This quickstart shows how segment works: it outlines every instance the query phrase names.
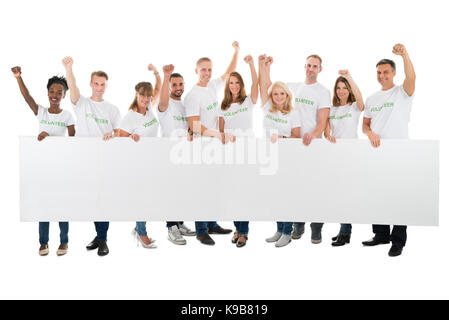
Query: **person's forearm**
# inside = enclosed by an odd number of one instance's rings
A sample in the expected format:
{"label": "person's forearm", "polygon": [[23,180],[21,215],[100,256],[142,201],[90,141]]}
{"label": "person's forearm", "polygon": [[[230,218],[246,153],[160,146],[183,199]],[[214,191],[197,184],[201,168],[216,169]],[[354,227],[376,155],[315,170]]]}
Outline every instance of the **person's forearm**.
{"label": "person's forearm", "polygon": [[259,80],[258,77],[255,67],[253,63],[251,63],[249,64],[250,68],[252,80],[251,93],[251,98],[254,104],[257,101],[258,95]]}
{"label": "person's forearm", "polygon": [[73,104],[76,104],[78,101],[80,97],[80,93],[78,88],[76,84],[76,80],[73,72],[72,67],[66,67],[66,78],[67,82],[70,92],[70,99]]}
{"label": "person's forearm", "polygon": [[17,79],[20,91],[25,100],[36,116],[38,112],[38,107],[34,100],[30,94],[21,76],[17,77]]}
{"label": "person's forearm", "polygon": [[224,75],[223,76],[225,79],[231,72],[235,71],[237,65],[238,55],[239,52],[236,50],[233,55],[232,59]]}
{"label": "person's forearm", "polygon": [[154,93],[154,101],[158,100],[161,91],[162,83],[161,78],[159,72],[156,70],[154,70],[154,74],[156,78],[156,81]]}
{"label": "person's forearm", "polygon": [[365,135],[369,135],[372,131],[369,125],[365,124],[363,124],[362,129],[362,130]]}
{"label": "person's forearm", "polygon": [[403,57],[404,64],[405,80],[407,82],[409,82],[414,85],[416,78],[416,76],[414,68],[408,53],[404,53],[406,54]]}
{"label": "person's forearm", "polygon": [[160,99],[159,103],[158,108],[160,112],[164,112],[167,110],[169,101],[169,77],[165,76],[164,75],[164,79],[161,90]]}

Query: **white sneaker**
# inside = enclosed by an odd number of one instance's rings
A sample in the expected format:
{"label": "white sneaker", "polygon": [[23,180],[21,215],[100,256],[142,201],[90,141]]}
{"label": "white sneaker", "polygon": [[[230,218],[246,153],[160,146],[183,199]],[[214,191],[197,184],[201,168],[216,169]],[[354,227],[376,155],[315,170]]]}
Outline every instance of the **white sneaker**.
{"label": "white sneaker", "polygon": [[266,239],[266,242],[270,243],[275,242],[276,242],[281,238],[282,234],[281,232],[277,232],[271,237]]}
{"label": "white sneaker", "polygon": [[191,229],[187,227],[184,223],[178,225],[178,228],[181,234],[181,235],[186,236],[195,236],[196,234],[196,232],[191,230]]}
{"label": "white sneaker", "polygon": [[278,241],[275,244],[276,247],[283,247],[287,245],[291,242],[291,238],[292,239],[290,234],[282,234],[282,235]]}
{"label": "white sneaker", "polygon": [[168,229],[168,240],[169,240],[173,243],[179,245],[184,245],[186,244],[186,240],[182,237],[180,230],[176,225],[169,228]]}

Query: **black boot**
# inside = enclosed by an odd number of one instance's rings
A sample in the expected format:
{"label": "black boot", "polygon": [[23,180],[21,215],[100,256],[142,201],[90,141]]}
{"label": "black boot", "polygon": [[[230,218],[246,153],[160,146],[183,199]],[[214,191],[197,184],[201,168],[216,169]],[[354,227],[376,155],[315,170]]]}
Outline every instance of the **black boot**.
{"label": "black boot", "polygon": [[350,235],[343,235],[339,234],[337,237],[331,238],[335,241],[333,243],[332,241],[332,246],[342,246],[346,244],[347,242],[349,245],[350,241]]}

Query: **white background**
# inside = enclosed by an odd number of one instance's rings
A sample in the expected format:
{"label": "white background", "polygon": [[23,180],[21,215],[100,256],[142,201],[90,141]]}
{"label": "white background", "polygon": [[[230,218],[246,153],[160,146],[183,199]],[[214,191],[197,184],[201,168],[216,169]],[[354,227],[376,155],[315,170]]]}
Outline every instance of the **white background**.
{"label": "white background", "polygon": [[[1,159],[0,274],[0,298],[79,298],[222,299],[374,298],[449,298],[447,239],[447,165],[448,159],[445,126],[448,114],[445,96],[447,91],[448,49],[442,33],[449,28],[442,1],[373,1],[369,3],[356,1],[325,1],[303,2],[279,1],[159,1],[98,1],[88,4],[72,1],[28,1],[2,2],[0,6],[0,24],[2,35],[0,79],[2,91]],[[184,74],[187,90],[195,83],[194,62],[203,55],[213,58],[215,75],[220,77],[232,57],[232,40],[240,41],[241,51],[238,68],[250,88],[248,67],[242,62],[243,55],[267,53],[274,57],[272,80],[303,81],[305,56],[317,52],[324,60],[319,82],[332,89],[339,68],[349,68],[365,98],[379,88],[376,78],[375,64],[382,58],[393,58],[398,66],[396,84],[404,80],[401,58],[391,53],[392,46],[399,41],[406,45],[417,72],[416,94],[410,125],[410,138],[415,139],[437,139],[441,141],[440,227],[412,227],[408,229],[409,240],[402,256],[394,259],[387,256],[388,246],[363,248],[360,242],[372,236],[370,225],[354,225],[351,245],[332,249],[329,238],[338,232],[338,224],[324,225],[322,245],[311,245],[308,224],[304,238],[278,250],[263,241],[276,230],[273,222],[251,223],[248,245],[238,250],[230,242],[230,236],[213,236],[217,243],[214,247],[206,247],[189,237],[187,247],[176,246],[167,241],[164,222],[148,222],[149,235],[157,240],[158,250],[146,250],[135,246],[130,233],[134,223],[111,223],[109,235],[110,256],[100,258],[93,252],[86,253],[84,247],[95,235],[92,223],[71,223],[70,228],[70,250],[68,256],[56,258],[55,251],[59,243],[57,224],[51,224],[49,257],[38,257],[38,223],[19,223],[19,196],[18,135],[37,135],[38,123],[22,98],[9,68],[21,64],[25,82],[37,102],[48,106],[46,81],[55,74],[65,74],[60,59],[69,54],[75,59],[74,70],[82,94],[89,95],[89,74],[101,68],[111,76],[105,98],[117,105],[124,115],[133,97],[133,86],[140,81],[155,79],[145,68],[151,62],[160,69],[163,64],[174,63],[177,72]],[[62,106],[70,110],[68,96]],[[222,222],[223,227],[231,227],[231,222]]]}

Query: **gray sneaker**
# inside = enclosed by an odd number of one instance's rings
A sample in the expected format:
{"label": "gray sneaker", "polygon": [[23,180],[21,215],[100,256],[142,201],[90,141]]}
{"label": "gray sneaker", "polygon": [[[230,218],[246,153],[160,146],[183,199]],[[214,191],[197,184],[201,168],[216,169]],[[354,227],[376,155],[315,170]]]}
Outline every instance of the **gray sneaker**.
{"label": "gray sneaker", "polygon": [[311,242],[314,244],[320,244],[322,241],[321,231],[313,232],[312,230]]}
{"label": "gray sneaker", "polygon": [[283,247],[289,244],[291,241],[292,236],[289,234],[282,234],[282,235],[279,240],[275,243],[275,247]]}
{"label": "gray sneaker", "polygon": [[186,236],[195,236],[196,234],[196,232],[191,230],[191,229],[187,227],[183,222],[182,224],[178,224],[178,228],[181,234],[181,235]]}
{"label": "gray sneaker", "polygon": [[303,225],[299,226],[298,224],[294,223],[293,226],[292,239],[296,240],[301,238],[304,233],[305,229],[305,226]]}
{"label": "gray sneaker", "polygon": [[282,234],[281,232],[276,232],[272,237],[266,238],[266,242],[270,243],[275,242],[276,242],[281,238]]}
{"label": "gray sneaker", "polygon": [[176,225],[169,228],[168,229],[168,240],[169,240],[173,243],[179,245],[184,245],[186,244],[186,240],[182,237],[181,233],[177,226]]}

